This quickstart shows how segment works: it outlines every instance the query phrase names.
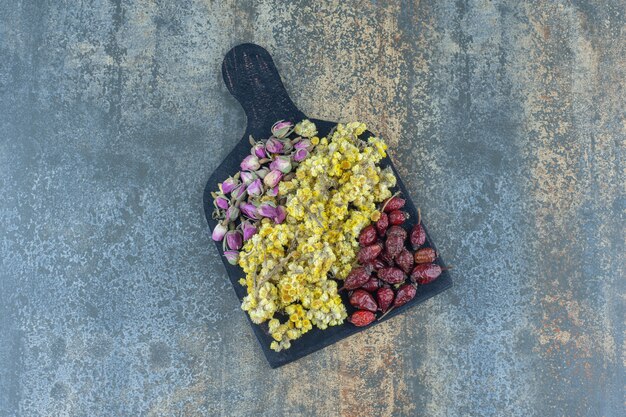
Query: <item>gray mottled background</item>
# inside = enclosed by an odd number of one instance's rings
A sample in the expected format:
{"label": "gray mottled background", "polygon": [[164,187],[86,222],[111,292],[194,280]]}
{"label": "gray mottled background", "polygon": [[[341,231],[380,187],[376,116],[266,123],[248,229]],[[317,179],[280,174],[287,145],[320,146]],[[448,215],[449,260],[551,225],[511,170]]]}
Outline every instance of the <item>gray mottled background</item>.
{"label": "gray mottled background", "polygon": [[[158,1],[23,1],[0,0],[0,416],[277,416],[282,415],[355,416],[624,416],[625,185],[626,5],[623,1],[365,1],[359,2],[196,0]],[[295,102],[310,116],[345,121],[360,119],[389,141],[392,154],[446,259],[455,266],[456,287],[411,312],[280,369],[270,371],[240,308],[207,232],[201,201],[203,183],[244,131],[244,114],[221,82],[221,58],[233,46],[249,40],[269,48]]]}

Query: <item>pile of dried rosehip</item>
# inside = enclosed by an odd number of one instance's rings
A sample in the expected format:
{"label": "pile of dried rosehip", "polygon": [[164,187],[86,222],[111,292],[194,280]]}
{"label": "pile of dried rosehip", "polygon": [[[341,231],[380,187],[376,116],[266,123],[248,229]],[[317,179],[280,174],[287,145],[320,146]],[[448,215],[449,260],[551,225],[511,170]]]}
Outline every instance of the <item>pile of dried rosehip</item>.
{"label": "pile of dried rosehip", "polygon": [[[343,288],[350,291],[349,296],[350,304],[357,309],[348,320],[356,326],[367,326],[376,319],[376,312],[380,311],[382,314],[379,319],[392,310],[405,304],[415,297],[418,285],[428,284],[438,278],[443,269],[435,263],[438,254],[433,248],[423,247],[426,242],[426,234],[420,219],[411,229],[409,234],[402,226],[409,216],[402,209],[406,201],[396,195],[387,200],[382,206],[381,216],[377,222],[363,229],[359,237],[360,250],[357,256],[359,265],[353,269],[345,280]],[[411,249],[406,246],[407,236]]]}

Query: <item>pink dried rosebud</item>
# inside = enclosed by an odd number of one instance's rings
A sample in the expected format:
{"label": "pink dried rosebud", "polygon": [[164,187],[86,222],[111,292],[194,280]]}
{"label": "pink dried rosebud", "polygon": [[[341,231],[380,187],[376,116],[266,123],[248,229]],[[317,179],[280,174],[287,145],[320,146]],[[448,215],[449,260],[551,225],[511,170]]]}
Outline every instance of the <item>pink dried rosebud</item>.
{"label": "pink dried rosebud", "polygon": [[214,199],[214,205],[218,208],[223,209],[225,210],[229,208],[229,200],[223,196],[219,196]]}
{"label": "pink dried rosebud", "polygon": [[274,187],[267,190],[266,195],[270,196],[271,197],[275,197],[277,196],[279,191],[279,187],[277,186]]}
{"label": "pink dried rosebud", "polygon": [[234,250],[240,250],[243,244],[243,241],[241,232],[235,230],[231,230],[226,233],[226,243],[229,249]]}
{"label": "pink dried rosebud", "polygon": [[287,213],[286,214],[286,210],[283,206],[280,206],[276,207],[276,214],[273,218],[273,221],[277,224],[281,224],[285,220]]}
{"label": "pink dried rosebud", "polygon": [[228,230],[227,230],[226,226],[221,223],[218,223],[213,230],[212,235],[212,239],[215,241],[221,241],[224,237]]}
{"label": "pink dried rosebud", "polygon": [[293,127],[293,123],[286,121],[281,120],[277,122],[272,126],[271,131],[274,136],[278,138],[283,138],[287,136],[291,133]]}
{"label": "pink dried rosebud", "polygon": [[242,184],[233,191],[231,195],[235,198],[235,200],[239,202],[243,200],[244,199],[246,195],[247,187],[245,184]]}
{"label": "pink dried rosebud", "polygon": [[255,172],[255,173],[258,177],[262,179],[270,172],[268,168],[266,167],[264,167],[256,171]]}
{"label": "pink dried rosebud", "polygon": [[294,144],[294,147],[297,149],[305,149],[310,150],[312,147],[311,141],[308,139],[303,139]]}
{"label": "pink dried rosebud", "polygon": [[241,223],[241,227],[243,234],[243,240],[246,241],[250,239],[251,237],[257,233],[257,227],[253,224],[246,220],[245,220]]}
{"label": "pink dried rosebud", "polygon": [[242,203],[239,208],[242,213],[249,218],[255,220],[259,218],[256,206],[250,203]]}
{"label": "pink dried rosebud", "polygon": [[236,206],[232,206],[227,209],[225,214],[225,218],[230,221],[234,221],[238,218],[240,213],[240,209]]}
{"label": "pink dried rosebud", "polygon": [[284,143],[277,139],[278,138],[270,137],[267,141],[265,145],[265,149],[268,153],[273,154],[282,153],[284,150]]}
{"label": "pink dried rosebud", "polygon": [[256,155],[248,155],[248,156],[244,158],[240,165],[241,169],[245,171],[254,171],[259,169],[260,168],[260,164],[259,159]]}
{"label": "pink dried rosebud", "polygon": [[298,149],[294,154],[293,157],[294,161],[299,162],[300,162],[307,158],[309,153],[307,149],[303,148],[302,149]]}
{"label": "pink dried rosebud", "polygon": [[257,178],[257,175],[253,172],[252,172],[245,171],[241,172],[241,179],[243,183],[247,185],[248,184],[253,181]]}
{"label": "pink dried rosebud", "polygon": [[219,184],[219,187],[222,192],[222,193],[227,194],[234,190],[239,183],[238,180],[232,177],[227,178],[224,182]]}
{"label": "pink dried rosebud", "polygon": [[259,158],[266,158],[267,155],[265,151],[265,147],[263,143],[258,143],[254,145],[252,149],[252,153]]}
{"label": "pink dried rosebud", "polygon": [[270,173],[265,176],[264,180],[264,184],[270,188],[277,186],[280,181],[281,180],[283,175],[281,171],[275,170],[271,170]]}
{"label": "pink dried rosebud", "polygon": [[261,216],[269,218],[275,218],[277,215],[276,206],[271,203],[262,203],[257,209],[258,212]]}
{"label": "pink dried rosebud", "polygon": [[285,156],[279,156],[274,159],[274,161],[269,165],[270,170],[277,170],[285,174],[291,172],[292,169],[291,160],[289,157]]}
{"label": "pink dried rosebud", "polygon": [[226,258],[229,264],[233,265],[237,265],[239,258],[239,252],[236,250],[226,250],[228,251],[224,251],[224,255]]}
{"label": "pink dried rosebud", "polygon": [[261,179],[256,179],[248,185],[247,190],[248,195],[253,196],[258,196],[262,195],[264,191]]}

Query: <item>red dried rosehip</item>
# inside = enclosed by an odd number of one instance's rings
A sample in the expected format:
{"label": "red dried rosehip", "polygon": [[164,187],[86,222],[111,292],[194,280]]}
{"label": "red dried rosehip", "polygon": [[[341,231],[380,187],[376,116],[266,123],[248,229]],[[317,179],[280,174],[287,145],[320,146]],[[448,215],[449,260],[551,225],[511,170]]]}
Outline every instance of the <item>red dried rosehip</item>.
{"label": "red dried rosehip", "polygon": [[395,261],[397,266],[401,269],[407,274],[410,273],[414,265],[414,259],[412,254],[404,247],[401,252],[396,256]]}
{"label": "red dried rosehip", "polygon": [[404,239],[399,236],[392,236],[388,237],[385,243],[386,252],[393,260],[401,252],[404,247]]}
{"label": "red dried rosehip", "polygon": [[364,310],[358,310],[352,314],[352,316],[347,320],[356,326],[361,327],[366,326],[370,324],[374,321],[376,317],[374,313],[370,311]]}
{"label": "red dried rosehip", "polygon": [[379,308],[384,314],[388,310],[394,299],[394,292],[391,288],[387,287],[382,287],[376,292],[376,296],[378,303]]}
{"label": "red dried rosehip", "polygon": [[396,297],[394,301],[393,306],[395,308],[399,307],[405,304],[415,297],[416,293],[416,287],[412,284],[406,284],[397,289]]}
{"label": "red dried rosehip", "polygon": [[377,271],[377,270],[386,266],[388,265],[384,262],[384,261],[380,259],[380,254],[379,257],[369,262],[368,262],[367,266],[368,265],[373,269],[371,270]]}
{"label": "red dried rosehip", "polygon": [[393,225],[399,225],[409,218],[409,217],[408,213],[398,210],[396,210],[389,213],[389,223]]}
{"label": "red dried rosehip", "polygon": [[437,257],[436,251],[432,248],[423,248],[415,251],[414,259],[416,264],[431,263],[435,261]]}
{"label": "red dried rosehip", "polygon": [[392,258],[389,253],[386,252],[388,251],[383,251],[379,256],[377,259],[382,261],[386,266],[391,266],[395,265],[395,264]]}
{"label": "red dried rosehip", "polygon": [[407,231],[403,228],[400,226],[396,225],[392,225],[387,231],[386,233],[388,238],[394,236],[398,236],[405,240],[407,236]]}
{"label": "red dried rosehip", "polygon": [[410,235],[410,241],[412,245],[414,250],[415,250],[425,243],[426,239],[426,235],[425,230],[421,224],[416,224],[412,229]]}
{"label": "red dried rosehip", "polygon": [[380,269],[377,273],[378,277],[382,280],[390,284],[397,284],[403,282],[406,278],[406,276],[402,270],[396,267],[386,267]]}
{"label": "red dried rosehip", "polygon": [[374,312],[379,308],[373,296],[368,292],[362,289],[357,289],[350,295],[349,300],[351,305],[356,308],[360,310],[368,310]]}
{"label": "red dried rosehip", "polygon": [[379,236],[383,236],[389,226],[389,219],[387,214],[383,212],[380,217],[378,221],[375,223],[375,227]]}
{"label": "red dried rosehip", "polygon": [[386,201],[383,206],[383,211],[386,212],[391,212],[403,208],[405,204],[405,200],[399,197],[395,196],[393,196]]}
{"label": "red dried rosehip", "polygon": [[417,264],[411,273],[411,279],[421,285],[429,284],[439,277],[443,269],[438,265],[433,263],[426,264]]}
{"label": "red dried rosehip", "polygon": [[373,277],[372,277],[364,284],[363,284],[361,288],[369,292],[373,292],[377,290],[380,286],[380,282],[377,278]]}
{"label": "red dried rosehip", "polygon": [[373,225],[369,225],[362,230],[359,236],[359,244],[363,247],[371,245],[376,242],[377,237],[376,234],[377,233],[375,228]]}
{"label": "red dried rosehip", "polygon": [[352,290],[360,287],[368,281],[372,272],[368,269],[370,268],[362,267],[353,268],[344,281],[344,288],[348,290]]}
{"label": "red dried rosehip", "polygon": [[357,255],[357,259],[360,264],[364,264],[375,259],[382,251],[383,247],[380,243],[377,243],[372,245],[364,247],[360,249]]}

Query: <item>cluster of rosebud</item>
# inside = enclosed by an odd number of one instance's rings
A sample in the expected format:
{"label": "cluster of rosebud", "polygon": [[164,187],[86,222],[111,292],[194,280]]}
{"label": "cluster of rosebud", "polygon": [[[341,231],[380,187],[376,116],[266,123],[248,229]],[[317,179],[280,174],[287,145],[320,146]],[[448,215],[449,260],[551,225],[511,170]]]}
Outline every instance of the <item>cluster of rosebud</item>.
{"label": "cluster of rosebud", "polygon": [[286,219],[285,207],[277,204],[262,196],[278,197],[278,185],[281,181],[293,178],[296,166],[307,157],[314,146],[309,138],[316,134],[315,127],[310,121],[305,120],[295,126],[289,121],[280,121],[274,124],[271,129],[272,136],[268,139],[257,142],[250,136],[251,154],[245,157],[240,164],[241,171],[219,184],[219,192],[212,193],[215,209],[212,217],[219,220],[212,234],[212,240],[223,241],[224,254],[230,264],[237,264],[240,250],[245,242],[257,232],[261,218],[269,218],[275,223],[280,224]]}

